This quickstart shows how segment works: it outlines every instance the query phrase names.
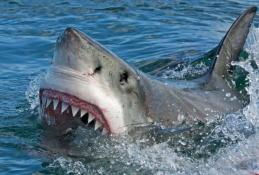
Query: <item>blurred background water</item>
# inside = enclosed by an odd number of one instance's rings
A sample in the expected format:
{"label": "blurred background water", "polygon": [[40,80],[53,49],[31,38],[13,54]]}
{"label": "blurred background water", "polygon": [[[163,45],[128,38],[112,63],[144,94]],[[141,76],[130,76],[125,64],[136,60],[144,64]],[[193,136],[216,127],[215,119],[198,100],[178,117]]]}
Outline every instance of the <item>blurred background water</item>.
{"label": "blurred background water", "polygon": [[[206,52],[217,45],[235,19],[243,10],[252,5],[259,7],[259,2],[255,0],[243,1],[236,0],[218,1],[195,0],[185,1],[181,0],[171,1],[164,0],[158,1],[145,1],[140,0],[126,1],[78,0],[74,1],[58,0],[54,1],[2,0],[0,4],[0,118],[0,174],[120,174],[243,174],[250,174],[259,172],[259,136],[257,132],[259,113],[257,106],[259,104],[258,83],[258,72],[251,70],[245,63],[241,65],[250,72],[250,80],[251,86],[248,90],[253,96],[248,107],[240,112],[246,116],[246,121],[240,118],[239,114],[232,114],[225,120],[207,127],[202,125],[191,136],[176,134],[180,138],[166,139],[158,143],[143,147],[144,140],[140,140],[136,143],[126,142],[124,138],[104,139],[99,137],[87,138],[87,130],[81,129],[72,145],[74,151],[67,150],[63,152],[50,150],[42,145],[42,134],[43,130],[39,118],[37,93],[39,86],[39,80],[49,66],[53,53],[54,43],[59,34],[68,26],[76,27],[89,35],[127,61],[133,64],[143,60],[173,57],[186,60],[191,59]],[[258,28],[254,27],[250,33],[250,42],[245,46],[256,61],[259,57],[257,39],[259,35]],[[240,134],[239,130],[249,129],[251,123],[255,129],[252,134]],[[254,22],[254,26],[258,26],[259,16],[257,15]],[[208,151],[205,157],[200,153]],[[81,154],[73,154],[77,151]]]}

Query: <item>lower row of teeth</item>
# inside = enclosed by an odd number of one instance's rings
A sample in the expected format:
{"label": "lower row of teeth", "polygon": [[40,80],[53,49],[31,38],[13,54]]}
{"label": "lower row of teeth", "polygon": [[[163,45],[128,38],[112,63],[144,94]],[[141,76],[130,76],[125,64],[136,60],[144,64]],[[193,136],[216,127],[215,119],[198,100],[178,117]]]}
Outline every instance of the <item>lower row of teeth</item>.
{"label": "lower row of teeth", "polygon": [[[94,129],[96,130],[103,126],[102,125],[97,119],[96,121],[95,117],[92,114],[88,112],[83,109],[81,109],[77,107],[66,103],[58,100],[56,99],[51,99],[47,97],[42,97],[42,101],[41,106],[42,104],[42,109],[45,109],[49,107],[52,102],[53,106],[53,109],[56,110],[59,103],[61,102],[61,114],[69,108],[69,106],[71,106],[72,112],[72,116],[74,117],[78,114],[76,113],[80,113],[80,117],[81,119],[84,115],[88,114],[88,119],[87,124],[95,120],[95,122]],[[102,129],[102,133],[103,135],[108,133],[107,129],[103,127]]]}

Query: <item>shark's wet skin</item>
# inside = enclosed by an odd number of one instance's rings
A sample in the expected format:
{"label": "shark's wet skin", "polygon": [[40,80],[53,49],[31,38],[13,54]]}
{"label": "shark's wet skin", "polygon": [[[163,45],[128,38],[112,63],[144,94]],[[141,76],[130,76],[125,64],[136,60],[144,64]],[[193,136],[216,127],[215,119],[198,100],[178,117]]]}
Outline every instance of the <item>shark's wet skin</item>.
{"label": "shark's wet skin", "polygon": [[[155,123],[159,123],[166,127],[171,127],[184,123],[188,125],[198,121],[206,121],[209,117],[213,118],[237,111],[245,106],[247,102],[241,93],[235,90],[229,80],[233,68],[230,63],[233,61],[238,61],[238,57],[244,45],[251,24],[256,12],[256,7],[251,7],[238,17],[218,46],[214,51],[212,56],[214,61],[208,73],[201,78],[195,79],[191,82],[183,81],[169,83],[165,83],[150,76],[132,67],[117,56],[109,51],[92,39],[78,30],[73,28],[67,28],[57,41],[52,64],[47,74],[42,81],[40,87],[40,98],[42,115],[44,120],[53,127],[62,133],[69,132],[68,128],[83,125],[98,130],[104,134],[118,134],[133,131],[136,126],[147,126]],[[188,87],[179,85],[180,83],[193,85]]]}

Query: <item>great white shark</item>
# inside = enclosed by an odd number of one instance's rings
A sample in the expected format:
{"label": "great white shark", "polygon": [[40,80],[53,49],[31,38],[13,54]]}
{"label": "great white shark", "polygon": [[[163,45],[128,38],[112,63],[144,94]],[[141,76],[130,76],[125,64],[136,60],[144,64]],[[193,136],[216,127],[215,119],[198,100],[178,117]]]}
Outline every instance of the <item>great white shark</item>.
{"label": "great white shark", "polygon": [[240,15],[232,25],[215,50],[213,66],[203,78],[194,79],[191,83],[197,85],[188,87],[176,86],[180,83],[187,82],[183,80],[178,82],[166,83],[145,73],[131,66],[122,59],[77,29],[69,27],[58,37],[55,48],[52,64],[47,73],[40,83],[40,106],[43,119],[52,126],[66,129],[70,124],[90,126],[104,134],[119,134],[134,130],[135,126],[149,125],[156,123],[160,123],[166,127],[174,126],[182,123],[191,124],[198,121],[206,121],[209,117],[218,116],[237,111],[243,108],[246,104],[241,94],[233,88],[229,79],[233,67],[230,62],[237,60],[246,40],[249,30],[257,9],[256,7],[250,7]]}

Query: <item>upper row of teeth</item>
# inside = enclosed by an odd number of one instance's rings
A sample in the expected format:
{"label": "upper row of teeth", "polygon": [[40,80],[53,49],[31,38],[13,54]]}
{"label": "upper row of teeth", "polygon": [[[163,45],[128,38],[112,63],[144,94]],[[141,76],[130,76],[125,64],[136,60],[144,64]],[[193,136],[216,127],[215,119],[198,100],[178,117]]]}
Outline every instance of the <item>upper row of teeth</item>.
{"label": "upper row of teeth", "polygon": [[[96,130],[102,126],[102,125],[97,119],[96,121],[95,118],[92,114],[88,112],[83,109],[81,109],[77,107],[66,103],[62,101],[56,100],[58,99],[53,99],[46,97],[42,97],[42,109],[47,108],[49,107],[52,102],[53,102],[53,109],[56,110],[59,103],[60,101],[61,103],[61,114],[68,109],[69,106],[71,106],[72,112],[73,117],[75,117],[78,112],[80,112],[80,118],[81,118],[86,114],[88,114],[88,123],[93,122],[91,121],[95,120],[95,125],[94,128]],[[108,132],[106,128],[103,128],[102,133],[103,134],[107,134]]]}

